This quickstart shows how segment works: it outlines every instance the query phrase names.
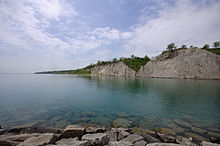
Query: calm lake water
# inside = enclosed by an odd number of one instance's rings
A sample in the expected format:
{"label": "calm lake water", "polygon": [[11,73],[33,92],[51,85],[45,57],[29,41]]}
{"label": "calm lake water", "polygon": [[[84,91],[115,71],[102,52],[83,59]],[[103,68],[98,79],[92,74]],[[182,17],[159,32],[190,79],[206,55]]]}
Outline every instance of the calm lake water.
{"label": "calm lake water", "polygon": [[[193,126],[200,127],[204,129],[215,128],[220,128],[220,81],[212,80],[189,80],[167,79],[152,79],[136,78],[114,77],[94,77],[66,75],[48,75],[26,74],[0,74],[0,124],[3,127],[10,127],[32,123],[36,126],[50,126],[62,128],[69,124],[75,124],[79,123],[85,125],[91,123],[103,125],[107,126],[111,126],[113,121],[118,118],[123,118],[132,122],[130,127],[139,127],[153,130],[157,127],[171,127],[176,119],[189,123]],[[190,129],[185,128],[186,131],[190,131]]]}

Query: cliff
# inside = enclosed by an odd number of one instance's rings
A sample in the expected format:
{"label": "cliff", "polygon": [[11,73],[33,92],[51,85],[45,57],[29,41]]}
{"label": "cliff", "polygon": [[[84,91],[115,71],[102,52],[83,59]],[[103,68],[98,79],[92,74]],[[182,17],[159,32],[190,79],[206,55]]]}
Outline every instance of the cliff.
{"label": "cliff", "polygon": [[135,71],[131,69],[121,61],[120,62],[108,64],[104,65],[96,66],[91,69],[91,75],[98,75],[113,76],[135,76],[136,72]]}
{"label": "cliff", "polygon": [[145,65],[141,67],[141,69],[137,72],[136,76],[147,77],[171,78],[181,78],[202,79],[220,79],[220,56],[211,52],[197,48],[198,47],[191,47],[193,48],[185,49],[180,49],[168,51],[163,52],[162,54],[154,58]]}

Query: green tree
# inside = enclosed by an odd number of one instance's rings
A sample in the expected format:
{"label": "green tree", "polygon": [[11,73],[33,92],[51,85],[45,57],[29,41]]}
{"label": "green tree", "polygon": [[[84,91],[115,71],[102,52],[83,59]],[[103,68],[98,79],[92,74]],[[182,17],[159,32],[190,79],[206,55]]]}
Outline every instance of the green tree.
{"label": "green tree", "polygon": [[220,46],[220,42],[218,41],[217,41],[213,43],[213,45],[215,48],[219,48]]}
{"label": "green tree", "polygon": [[118,61],[117,58],[115,58],[112,60],[114,64],[115,63]]}
{"label": "green tree", "polygon": [[101,61],[98,60],[97,65],[101,65]]}
{"label": "green tree", "polygon": [[177,46],[175,46],[175,43],[171,43],[167,46],[167,50],[171,50],[176,49]]}
{"label": "green tree", "polygon": [[181,47],[182,49],[186,49],[188,47],[186,45],[182,45]]}
{"label": "green tree", "polygon": [[135,57],[132,53],[131,58],[132,59],[136,58]]}
{"label": "green tree", "polygon": [[209,44],[205,44],[202,49],[209,49]]}

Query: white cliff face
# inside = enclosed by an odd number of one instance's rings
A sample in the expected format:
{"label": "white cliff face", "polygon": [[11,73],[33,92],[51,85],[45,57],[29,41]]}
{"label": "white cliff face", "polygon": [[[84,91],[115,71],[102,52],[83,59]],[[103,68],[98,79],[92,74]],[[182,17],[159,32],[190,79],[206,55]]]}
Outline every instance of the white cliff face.
{"label": "white cliff face", "polygon": [[122,62],[116,62],[118,63],[114,63],[98,66],[97,66],[91,69],[91,75],[98,75],[113,76],[135,76],[136,72],[135,71],[131,69],[126,65]]}
{"label": "white cliff face", "polygon": [[152,77],[173,78],[183,78],[204,79],[220,79],[220,55],[218,55],[208,51],[200,49],[196,47],[191,47],[193,48],[186,49],[182,49],[170,51],[167,51],[156,57],[150,61],[145,65],[141,67],[141,69],[137,72],[136,76],[147,77]]}

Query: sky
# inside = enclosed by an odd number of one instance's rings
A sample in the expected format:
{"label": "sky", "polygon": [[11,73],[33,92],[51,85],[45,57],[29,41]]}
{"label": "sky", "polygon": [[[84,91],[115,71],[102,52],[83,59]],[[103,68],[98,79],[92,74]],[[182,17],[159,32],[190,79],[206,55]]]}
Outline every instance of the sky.
{"label": "sky", "polygon": [[174,42],[178,47],[183,44],[201,47],[207,43],[211,45],[216,41],[220,40],[220,0],[0,0],[0,73],[31,73],[39,71],[56,70],[73,69],[85,67],[91,63],[95,63],[99,60],[111,60],[112,58],[127,57],[133,55],[142,57],[146,55],[150,57],[157,56],[166,48],[169,43]]}

